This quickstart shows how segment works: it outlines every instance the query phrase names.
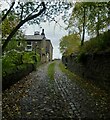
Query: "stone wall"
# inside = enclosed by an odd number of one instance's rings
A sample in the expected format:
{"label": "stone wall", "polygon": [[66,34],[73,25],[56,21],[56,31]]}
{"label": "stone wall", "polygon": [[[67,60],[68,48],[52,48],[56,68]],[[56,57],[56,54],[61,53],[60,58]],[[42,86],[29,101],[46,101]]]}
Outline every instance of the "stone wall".
{"label": "stone wall", "polygon": [[15,68],[17,69],[13,70],[14,71],[8,74],[7,72],[6,76],[3,76],[2,79],[2,89],[3,91],[8,88],[12,85],[16,83],[16,82],[20,80],[31,72],[35,69],[33,64],[25,64],[21,65]]}
{"label": "stone wall", "polygon": [[86,79],[91,80],[96,83],[102,87],[105,87],[103,88],[108,89],[110,86],[110,53],[98,53],[96,54],[86,54],[83,59],[83,60],[79,62],[77,58],[77,55],[73,55],[66,57],[63,56],[62,59],[63,63],[68,66],[66,67],[71,71]]}

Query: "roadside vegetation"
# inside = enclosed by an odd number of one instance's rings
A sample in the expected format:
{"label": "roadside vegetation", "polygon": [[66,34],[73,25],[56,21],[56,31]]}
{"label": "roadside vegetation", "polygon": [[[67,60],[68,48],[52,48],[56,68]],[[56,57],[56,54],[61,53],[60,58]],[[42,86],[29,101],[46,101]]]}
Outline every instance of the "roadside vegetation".
{"label": "roadside vegetation", "polygon": [[[76,2],[73,9],[72,13],[69,20],[68,21],[68,26],[65,28],[70,31],[68,35],[61,38],[60,43],[60,50],[63,56],[68,56],[72,54],[76,54],[78,55],[78,59],[82,59],[84,58],[86,53],[90,53],[105,52],[110,52],[110,31],[108,27],[109,25],[109,10],[110,2],[85,2],[81,1],[83,2]],[[85,36],[86,33],[90,38],[90,40],[86,41]]]}
{"label": "roadside vegetation", "polygon": [[[100,35],[90,39],[89,41],[85,41],[83,46],[80,46],[79,41],[79,39],[76,39],[74,42],[74,38],[71,38],[71,40],[70,39],[70,34],[67,38],[66,36],[62,38],[62,40],[60,42],[60,50],[63,55],[64,56],[68,56],[72,54],[77,54],[77,59],[79,62],[84,59],[85,59],[85,55],[88,54],[92,54],[102,52],[110,52],[110,46],[109,48],[110,44],[110,32],[108,31],[106,32],[105,32],[101,34]],[[73,36],[72,34],[71,36]],[[69,41],[73,41],[71,42]],[[66,41],[68,42],[65,42]],[[75,42],[76,41],[78,42]]]}
{"label": "roadside vegetation", "polygon": [[55,62],[54,62],[50,64],[49,63],[48,70],[48,75],[50,79],[50,80],[54,80],[55,67]]}
{"label": "roadside vegetation", "polygon": [[106,52],[110,52],[110,46],[109,48],[110,44],[110,34],[108,30],[107,32],[103,32],[105,33],[99,35],[99,36],[92,38],[88,41],[84,42],[84,45],[83,46],[79,46],[79,50],[78,54],[77,59],[79,62],[84,61],[84,60],[86,56],[86,54],[87,54],[101,53],[102,51],[102,53]]}
{"label": "roadside vegetation", "polygon": [[[27,67],[24,65],[29,64],[31,64],[29,63],[34,64],[35,64],[36,67],[36,64],[40,62],[40,58],[38,54],[36,55],[35,56],[34,52],[21,52],[21,53],[15,50],[13,50],[7,53],[7,54],[2,57],[2,67],[3,65],[2,71],[2,75],[5,76],[10,73],[12,73],[17,70],[19,66],[23,67]],[[36,63],[35,61],[36,59]]]}
{"label": "roadside vegetation", "polygon": [[83,89],[84,89],[88,92],[88,96],[89,95],[95,99],[100,100],[100,102],[104,102],[102,103],[104,104],[108,103],[106,102],[109,101],[110,98],[108,93],[105,93],[107,92],[101,89],[93,83],[91,81],[87,80],[82,80],[84,79],[80,77],[67,69],[65,69],[65,66],[61,63],[59,63],[59,67],[63,73],[64,72],[67,76],[67,77],[75,82],[77,83],[75,84],[77,84]]}
{"label": "roadside vegetation", "polygon": [[110,44],[110,34],[109,31],[105,32],[104,33],[99,35],[99,36],[92,38],[88,41],[86,41],[82,47],[81,46],[79,51],[84,53],[88,53],[86,52],[91,53],[96,53],[102,51],[110,51],[110,46],[109,48]]}
{"label": "roadside vegetation", "polygon": [[80,44],[80,36],[77,34],[69,34],[71,35],[67,35],[61,38],[60,43],[60,50],[63,55],[67,56],[72,54],[73,53],[77,52],[79,48]]}

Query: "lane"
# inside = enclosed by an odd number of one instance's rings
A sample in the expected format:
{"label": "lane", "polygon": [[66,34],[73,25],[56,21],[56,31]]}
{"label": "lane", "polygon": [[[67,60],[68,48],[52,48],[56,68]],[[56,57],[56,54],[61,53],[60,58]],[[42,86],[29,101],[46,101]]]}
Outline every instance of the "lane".
{"label": "lane", "polygon": [[[57,86],[55,81],[54,80],[50,80],[47,74],[48,67],[48,66],[52,63],[46,64],[38,69],[39,70],[30,74],[32,75],[28,76],[26,83],[24,81],[20,86],[22,85],[22,87],[20,87],[19,87],[18,83],[13,87],[9,90],[5,91],[4,95],[3,96],[3,120],[20,119],[34,119],[34,118],[38,120],[47,119],[62,119],[77,118],[76,114],[72,111],[68,102],[64,99],[60,93],[60,89]],[[24,89],[24,95],[20,95],[20,92],[18,97],[17,93],[20,89]],[[22,88],[27,82],[31,83],[27,86],[28,87]],[[19,99],[16,98],[19,97]],[[21,94],[23,93],[22,91]],[[17,103],[16,101],[17,99]],[[16,106],[15,104],[16,102]],[[12,107],[13,106],[15,107]]]}
{"label": "lane", "polygon": [[73,112],[75,112],[75,113],[79,119],[84,118],[96,118],[98,117],[97,110],[95,108],[95,104],[93,100],[92,102],[92,98],[89,97],[91,96],[87,97],[88,95],[85,91],[85,90],[80,88],[80,86],[79,86],[74,82],[73,82],[62,72],[61,71],[58,66],[58,63],[57,63],[55,75],[57,85],[60,89],[60,91],[62,95],[63,97],[64,95],[64,100],[65,98],[70,105]]}
{"label": "lane", "polygon": [[54,80],[49,79],[48,72],[48,68],[51,63],[52,65],[52,62],[49,63],[42,66],[38,68],[38,70],[33,72],[28,76],[14,85],[8,90],[6,90],[3,94],[3,120],[15,119],[19,120],[24,119],[33,119],[40,120],[45,119],[49,120],[52,119],[56,120],[58,119],[62,120],[75,119],[81,120],[83,118],[91,119],[108,118],[107,114],[103,113],[103,108],[101,111],[101,107],[102,103],[101,103],[88,94],[88,91],[83,88],[76,83],[74,79],[69,79],[66,74],[61,71],[59,67],[59,65],[60,61],[56,61],[55,64],[55,69]]}

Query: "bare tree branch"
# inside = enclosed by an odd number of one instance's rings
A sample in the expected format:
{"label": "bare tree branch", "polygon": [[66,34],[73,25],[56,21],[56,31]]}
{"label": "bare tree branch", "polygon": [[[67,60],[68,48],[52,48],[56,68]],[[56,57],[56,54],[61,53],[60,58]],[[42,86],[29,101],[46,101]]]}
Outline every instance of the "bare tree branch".
{"label": "bare tree branch", "polygon": [[[34,8],[34,11],[27,16],[30,17],[41,5],[40,3],[35,10]],[[46,5],[45,4],[45,6],[46,6]]]}
{"label": "bare tree branch", "polygon": [[47,14],[44,14],[47,16],[53,20],[51,21],[53,21],[57,24],[64,29],[65,29],[59,22],[55,20],[56,19],[52,17]]}
{"label": "bare tree branch", "polygon": [[21,7],[21,11],[20,20],[22,20],[23,16],[23,7],[24,6],[20,5]]}
{"label": "bare tree branch", "polygon": [[3,20],[4,21],[8,14],[9,14],[15,3],[16,2],[12,2],[12,4],[6,13],[2,18],[0,22],[1,24]]}

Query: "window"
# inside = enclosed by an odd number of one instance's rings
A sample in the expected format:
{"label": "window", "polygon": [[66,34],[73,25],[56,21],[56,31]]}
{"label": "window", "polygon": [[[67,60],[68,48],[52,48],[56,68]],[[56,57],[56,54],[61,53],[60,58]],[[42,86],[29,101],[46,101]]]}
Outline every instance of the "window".
{"label": "window", "polygon": [[27,45],[31,45],[31,42],[29,41],[28,40]]}
{"label": "window", "polygon": [[32,51],[32,42],[31,41],[27,41],[27,45],[25,49],[27,51]]}
{"label": "window", "polygon": [[31,46],[27,46],[27,49],[31,49],[32,47]]}

